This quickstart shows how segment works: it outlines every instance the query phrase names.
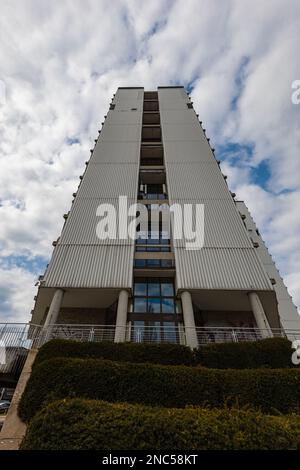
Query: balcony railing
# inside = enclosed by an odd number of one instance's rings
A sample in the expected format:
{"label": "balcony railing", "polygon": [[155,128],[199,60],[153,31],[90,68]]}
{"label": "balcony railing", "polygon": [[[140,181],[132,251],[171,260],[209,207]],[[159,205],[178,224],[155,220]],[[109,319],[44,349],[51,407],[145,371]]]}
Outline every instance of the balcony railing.
{"label": "balcony railing", "polygon": [[[53,339],[62,339],[83,342],[91,342],[114,341],[116,325],[93,325],[71,324],[59,324],[51,325],[44,329],[41,325],[19,324],[0,324],[0,373],[13,374],[22,368],[27,356],[29,349],[41,347],[45,343]],[[291,340],[300,340],[300,330],[285,330],[279,329],[263,330],[256,328],[205,327],[195,327],[199,346],[211,343],[251,341],[256,341],[268,337],[287,337]],[[180,344],[185,344],[188,331],[183,325],[161,325],[146,326],[129,323],[125,332],[126,341],[146,343],[159,343],[168,342]]]}
{"label": "balcony railing", "polygon": [[46,330],[41,331],[40,339],[39,343],[41,345],[48,341],[52,339],[58,339],[73,340],[81,342],[93,342],[114,341],[115,329],[115,325],[98,325],[66,324],[58,324],[54,325],[50,325]]}
{"label": "balcony railing", "polygon": [[[219,327],[196,327],[197,338],[199,346],[209,343],[239,342],[244,341],[255,341],[269,337],[286,337],[286,334],[283,329],[263,330],[257,328]],[[300,334],[299,330],[298,335]]]}

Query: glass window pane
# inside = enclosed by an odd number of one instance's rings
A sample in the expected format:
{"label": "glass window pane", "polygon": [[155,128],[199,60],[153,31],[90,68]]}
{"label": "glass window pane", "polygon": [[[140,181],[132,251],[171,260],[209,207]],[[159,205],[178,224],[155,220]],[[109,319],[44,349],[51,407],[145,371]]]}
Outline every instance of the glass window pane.
{"label": "glass window pane", "polygon": [[148,285],[148,296],[160,296],[160,284],[158,283],[151,283],[151,281]]}
{"label": "glass window pane", "polygon": [[164,329],[164,341],[167,342],[177,343],[177,339],[176,330],[175,324],[172,322],[165,322],[163,323]]}
{"label": "glass window pane", "polygon": [[161,329],[160,322],[149,322],[145,331],[145,334],[147,341],[152,342],[160,342],[161,340]]}
{"label": "glass window pane", "polygon": [[146,296],[147,294],[147,285],[146,283],[142,283],[136,282],[134,288],[134,295],[137,296]]}
{"label": "glass window pane", "polygon": [[135,267],[139,268],[144,267],[145,267],[146,263],[145,259],[136,259],[134,263]]}
{"label": "glass window pane", "polygon": [[161,262],[161,267],[164,268],[171,268],[172,266],[172,260],[170,259],[162,259]]}
{"label": "glass window pane", "polygon": [[149,238],[148,243],[148,244],[152,245],[156,245],[159,244],[159,238],[155,238],[153,235],[152,238]]}
{"label": "glass window pane", "polygon": [[134,312],[141,312],[146,313],[147,309],[146,308],[147,301],[146,303],[146,298],[134,298]]}
{"label": "glass window pane", "polygon": [[173,299],[163,298],[162,299],[162,312],[165,313],[174,313],[175,311],[175,306],[174,301]]}
{"label": "glass window pane", "polygon": [[176,302],[176,312],[178,313],[182,313],[182,309],[181,302],[182,301],[178,300]]}
{"label": "glass window pane", "polygon": [[158,259],[147,259],[147,266],[150,267],[159,267],[160,265],[160,260]]}
{"label": "glass window pane", "polygon": [[132,324],[132,328],[131,332],[132,336],[132,341],[137,342],[143,342],[144,340],[144,322],[142,321],[133,321]]}
{"label": "glass window pane", "polygon": [[161,286],[162,296],[174,296],[174,287],[172,283],[162,283]]}
{"label": "glass window pane", "polygon": [[160,298],[148,298],[148,313],[160,313]]}

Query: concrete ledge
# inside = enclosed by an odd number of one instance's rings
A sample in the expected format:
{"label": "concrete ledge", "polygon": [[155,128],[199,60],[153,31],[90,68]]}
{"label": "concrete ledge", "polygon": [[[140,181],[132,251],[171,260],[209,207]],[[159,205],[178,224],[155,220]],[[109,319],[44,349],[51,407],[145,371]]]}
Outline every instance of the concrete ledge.
{"label": "concrete ledge", "polygon": [[29,352],[20,377],[9,409],[0,434],[0,450],[18,450],[26,432],[26,424],[18,417],[18,406],[23,393],[31,373],[33,363],[37,354],[37,350],[32,348]]}

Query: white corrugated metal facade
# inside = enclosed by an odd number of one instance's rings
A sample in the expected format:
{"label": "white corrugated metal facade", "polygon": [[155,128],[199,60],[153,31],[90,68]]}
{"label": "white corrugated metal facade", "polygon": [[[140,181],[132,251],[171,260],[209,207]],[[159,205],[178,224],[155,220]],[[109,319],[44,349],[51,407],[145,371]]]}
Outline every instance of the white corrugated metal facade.
{"label": "white corrugated metal facade", "polygon": [[159,88],[159,101],[161,113],[161,122],[168,191],[170,203],[198,203],[204,205],[204,247],[199,250],[186,250],[183,243],[175,243],[174,249],[175,253],[177,289],[272,290],[272,286],[239,215],[229,190],[193,108],[189,108],[190,99],[182,88]]}
{"label": "white corrugated metal facade", "polygon": [[113,101],[115,109],[109,111],[78,190],[68,217],[44,278],[44,287],[95,288],[132,288],[134,241],[118,239],[114,240],[100,240],[96,235],[96,227],[99,220],[96,214],[97,207],[101,204],[111,204],[118,209],[119,196],[127,196],[129,204],[136,202],[137,194],[143,99],[143,89],[119,89]]}
{"label": "white corrugated metal facade", "polygon": [[[239,215],[234,202],[193,108],[187,107],[190,100],[183,88],[159,88],[158,93],[168,194],[170,203],[195,203],[204,204],[204,248],[197,251],[186,250],[184,242],[174,242],[177,284],[178,289],[213,289],[272,290],[272,286]],[[144,91],[140,88],[130,89],[118,89],[79,187],[69,215],[44,278],[44,287],[104,287],[119,288],[132,286],[134,244],[133,240],[99,240],[96,235],[97,216],[96,209],[102,203],[118,206],[119,195],[127,196],[129,205],[136,201],[137,195]]]}

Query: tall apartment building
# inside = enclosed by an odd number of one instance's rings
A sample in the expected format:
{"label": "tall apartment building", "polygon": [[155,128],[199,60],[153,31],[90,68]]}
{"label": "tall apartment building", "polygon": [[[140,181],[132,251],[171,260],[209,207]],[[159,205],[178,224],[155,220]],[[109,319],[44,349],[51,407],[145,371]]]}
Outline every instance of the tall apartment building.
{"label": "tall apartment building", "polygon": [[[272,331],[300,329],[299,316],[245,205],[235,200],[235,195],[230,192],[205,132],[193,108],[193,104],[183,87],[158,87],[158,91],[146,91],[142,88],[119,88],[113,99],[89,160],[68,214],[60,237],[56,242],[50,264],[41,280],[31,322],[48,326],[56,324],[99,325],[98,336],[117,341],[173,341],[185,343],[193,347],[202,342],[228,339],[228,331],[232,340],[240,333],[261,337],[272,335]],[[134,240],[130,238],[100,239],[96,235],[97,207],[102,204],[111,204],[119,211],[119,196],[127,196],[126,206],[121,209],[120,218],[126,217],[127,207],[137,202],[149,208],[161,204],[202,204],[204,208],[204,244],[201,249],[189,250],[185,240],[174,240],[173,231],[166,239],[159,224],[155,236],[151,233]]]}

